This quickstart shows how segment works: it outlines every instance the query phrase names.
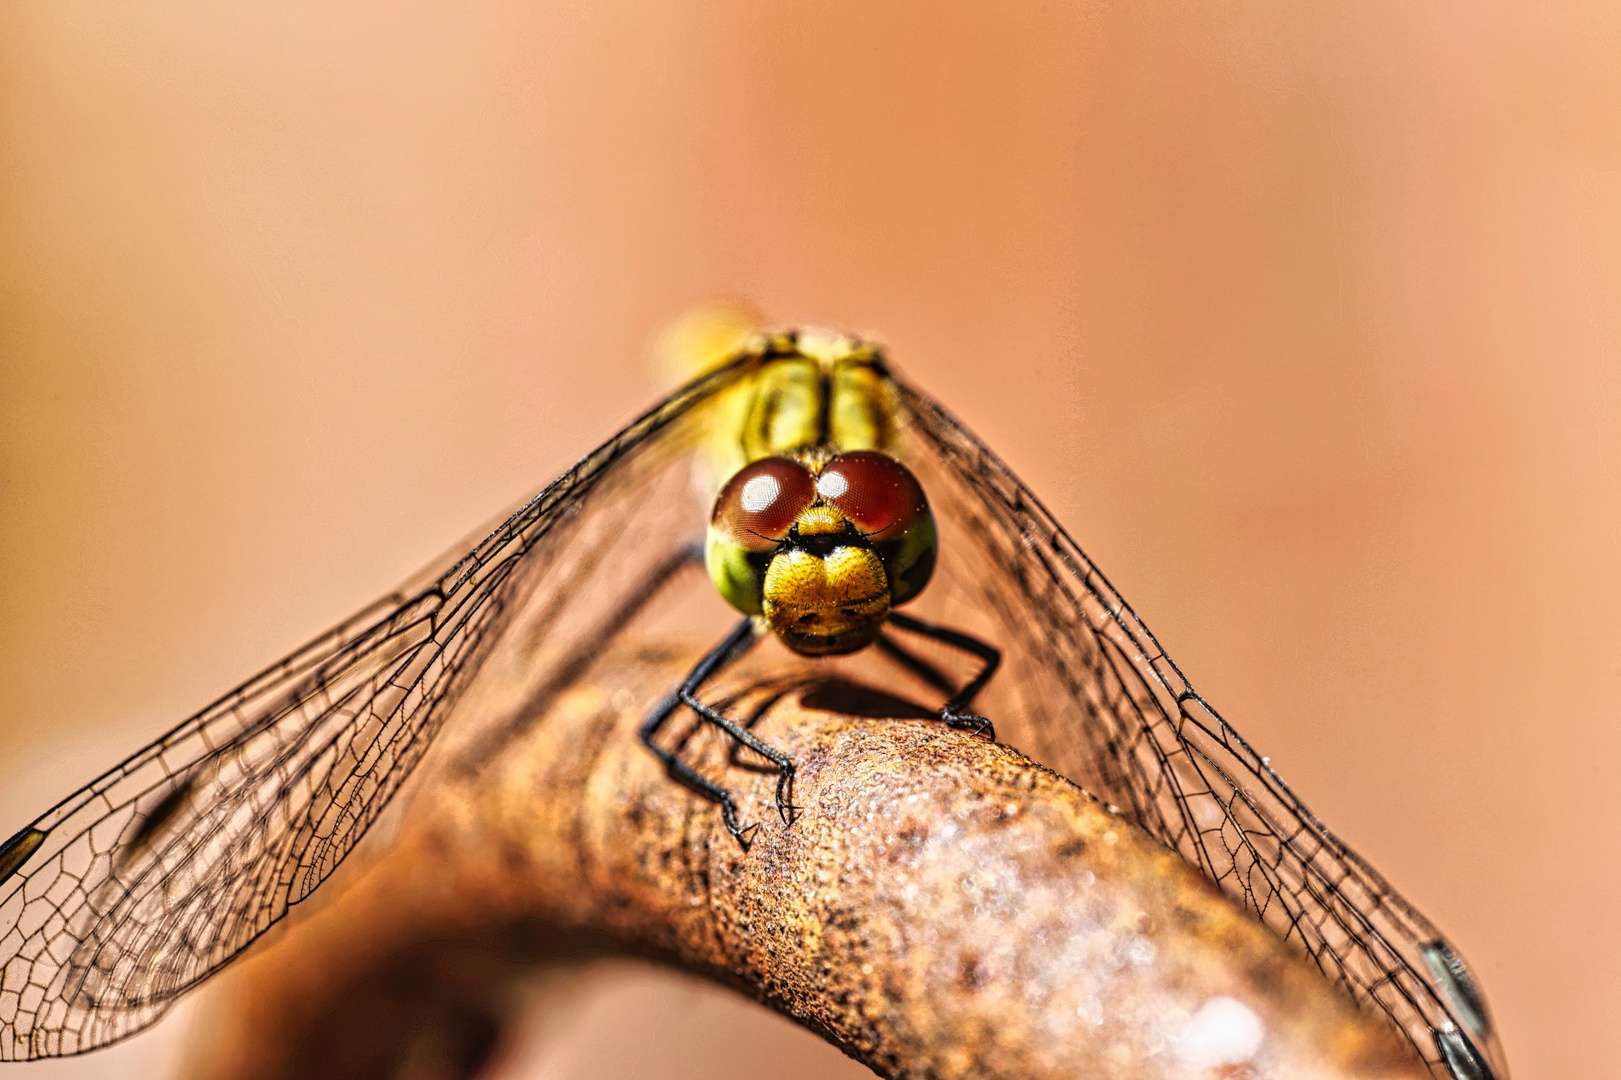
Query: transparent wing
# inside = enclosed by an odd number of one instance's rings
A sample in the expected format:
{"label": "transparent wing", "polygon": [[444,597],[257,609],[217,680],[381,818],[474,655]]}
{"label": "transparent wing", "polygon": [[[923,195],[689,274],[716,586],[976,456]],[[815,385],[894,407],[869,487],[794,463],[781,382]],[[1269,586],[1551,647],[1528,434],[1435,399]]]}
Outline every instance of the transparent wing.
{"label": "transparent wing", "polygon": [[634,499],[636,460],[674,461],[683,455],[679,424],[743,372],[743,360],[676,391],[577,464],[472,549],[436,566],[262,673],[70,796],[0,845],[0,1061],[79,1053],[115,1041],[151,1023],[182,993],[235,956],[331,874],[411,773],[464,688],[510,625],[517,606],[542,615],[524,624],[537,641],[546,633],[546,612],[561,609],[572,574],[546,572],[566,543],[581,521],[611,519]]}
{"label": "transparent wing", "polygon": [[942,526],[942,559],[934,581],[918,605],[963,626],[981,626],[985,637],[1004,649],[1004,665],[980,703],[1003,737],[1115,806],[1197,868],[1281,935],[1305,949],[1332,981],[1388,1014],[1439,1076],[1470,1080],[1507,1076],[1501,1053],[1480,993],[1467,967],[1431,924],[1313,814],[1241,736],[1195,692],[1143,623],[1032,494],[993,452],[927,396],[901,382],[898,390],[906,429],[905,457],[918,473]]}

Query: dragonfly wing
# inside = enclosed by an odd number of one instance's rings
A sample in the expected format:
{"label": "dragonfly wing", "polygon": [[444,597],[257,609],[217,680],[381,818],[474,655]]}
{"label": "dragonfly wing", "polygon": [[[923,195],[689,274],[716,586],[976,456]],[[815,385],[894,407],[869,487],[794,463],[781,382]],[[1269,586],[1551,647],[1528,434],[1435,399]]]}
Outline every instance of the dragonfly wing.
{"label": "dragonfly wing", "polygon": [[[906,435],[904,454],[924,484],[941,525],[943,559],[921,607],[973,628],[1004,649],[1004,667],[981,702],[1003,736],[1111,804],[1184,858],[1282,936],[1305,949],[1330,979],[1389,1015],[1438,1074],[1473,1080],[1507,1076],[1482,998],[1467,967],[1431,924],[1317,818],[1244,739],[1192,688],[1143,623],[1034,496],[994,453],[932,399],[902,382],[898,392]],[[1006,573],[983,575],[975,567],[1006,567]]]}
{"label": "dragonfly wing", "polygon": [[[679,458],[673,426],[734,381],[746,365],[739,362],[683,387],[616,434],[475,545],[429,568],[405,586],[276,664],[71,795],[0,845],[0,1061],[80,1053],[127,1036],[155,1020],[177,996],[234,957],[330,875],[409,776],[521,602],[526,610],[561,608],[569,576],[542,573],[602,491],[632,486],[617,480],[627,459]],[[530,619],[528,629],[542,636],[548,623]]]}

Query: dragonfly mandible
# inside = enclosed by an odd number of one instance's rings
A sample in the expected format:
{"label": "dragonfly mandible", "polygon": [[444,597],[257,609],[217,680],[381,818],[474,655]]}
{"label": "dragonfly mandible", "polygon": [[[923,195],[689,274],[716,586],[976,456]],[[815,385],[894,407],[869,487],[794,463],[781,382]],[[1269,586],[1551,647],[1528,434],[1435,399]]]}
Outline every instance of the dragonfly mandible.
{"label": "dragonfly mandible", "polygon": [[[444,733],[478,726],[456,703],[500,646],[552,694],[568,688],[596,649],[685,566],[702,559],[719,594],[743,617],[679,687],[643,704],[644,738],[676,779],[717,804],[730,832],[745,844],[754,828],[718,778],[703,776],[657,742],[660,726],[683,706],[773,762],[779,775],[775,805],[790,829],[792,762],[701,698],[705,681],[773,638],[793,657],[873,657],[945,697],[936,715],[971,736],[1000,737],[1110,803],[1317,962],[1329,979],[1390,1018],[1439,1078],[1507,1080],[1502,1051],[1474,975],[1437,929],[1311,812],[1259,754],[1190,685],[1137,615],[1004,462],[931,397],[896,374],[879,346],[840,332],[759,332],[726,361],[656,403],[494,528],[249,680],[64,799],[0,843],[0,1061],[80,1054],[150,1025],[181,995],[229,962],[318,887],[345,858]],[[977,670],[955,679],[917,645],[966,656]]]}

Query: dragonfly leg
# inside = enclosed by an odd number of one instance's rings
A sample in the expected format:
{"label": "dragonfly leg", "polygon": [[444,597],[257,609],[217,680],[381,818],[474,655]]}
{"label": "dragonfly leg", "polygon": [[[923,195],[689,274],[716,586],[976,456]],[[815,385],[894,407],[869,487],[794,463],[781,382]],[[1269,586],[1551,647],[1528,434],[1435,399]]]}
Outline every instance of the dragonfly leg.
{"label": "dragonfly leg", "polygon": [[[789,693],[785,688],[771,690],[762,698],[750,702],[747,717],[736,722],[738,726],[751,731],[761,718],[784,697]],[[738,768],[753,768],[757,770],[760,766],[744,758],[745,744],[733,741],[728,753],[728,762],[730,766]]]}
{"label": "dragonfly leg", "polygon": [[723,822],[729,833],[747,849],[757,825],[740,826],[736,804],[730,792],[699,773],[675,754],[656,744],[652,738],[658,729],[681,704],[679,696],[673,693],[661,702],[649,716],[642,729],[642,739],[649,749],[664,762],[668,774],[686,787],[718,804],[721,811]]}
{"label": "dragonfly leg", "polygon": [[994,727],[988,718],[968,711],[977,695],[986,685],[999,667],[1001,657],[998,649],[970,635],[923,621],[899,612],[890,612],[889,622],[896,627],[940,642],[979,658],[982,662],[979,672],[959,689],[938,668],[903,647],[886,635],[879,637],[878,644],[882,650],[932,686],[950,696],[940,710],[940,716],[950,727],[995,739]]}
{"label": "dragonfly leg", "polygon": [[749,730],[697,699],[696,695],[684,688],[679,693],[681,701],[742,745],[770,761],[777,767],[778,775],[775,796],[776,807],[785,824],[792,823],[791,811],[797,809],[789,803],[789,791],[795,771],[793,761],[780,751],[763,742]]}
{"label": "dragonfly leg", "polygon": [[720,806],[724,823],[731,834],[746,847],[757,825],[740,826],[735,800],[729,791],[700,774],[673,752],[655,743],[655,736],[671,715],[684,704],[706,721],[718,727],[737,742],[758,753],[777,766],[779,773],[776,796],[779,813],[788,821],[787,790],[795,767],[787,756],[765,744],[750,732],[699,700],[695,694],[706,682],[746,653],[758,640],[758,631],[752,619],[746,617],[728,636],[698,663],[676,691],[661,701],[649,715],[640,732],[643,743],[664,762],[671,777]]}

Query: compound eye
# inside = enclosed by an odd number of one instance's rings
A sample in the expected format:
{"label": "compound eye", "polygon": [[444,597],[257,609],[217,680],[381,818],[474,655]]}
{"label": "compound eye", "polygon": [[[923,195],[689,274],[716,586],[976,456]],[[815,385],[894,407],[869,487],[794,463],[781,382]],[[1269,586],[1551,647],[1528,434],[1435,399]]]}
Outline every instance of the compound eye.
{"label": "compound eye", "polygon": [[801,463],[785,457],[772,457],[756,461],[743,468],[726,483],[717,497],[711,521],[712,527],[730,541],[751,552],[769,551],[785,539],[800,513],[814,502],[816,495],[815,480]]}
{"label": "compound eye", "polygon": [[893,458],[874,451],[859,451],[842,455],[829,462],[816,480],[816,492],[835,507],[863,533],[880,540],[896,536],[929,515],[927,501],[920,485],[911,472]]}

